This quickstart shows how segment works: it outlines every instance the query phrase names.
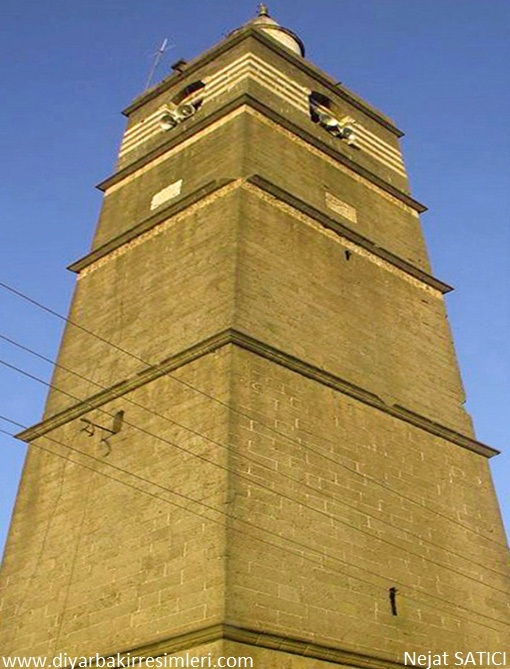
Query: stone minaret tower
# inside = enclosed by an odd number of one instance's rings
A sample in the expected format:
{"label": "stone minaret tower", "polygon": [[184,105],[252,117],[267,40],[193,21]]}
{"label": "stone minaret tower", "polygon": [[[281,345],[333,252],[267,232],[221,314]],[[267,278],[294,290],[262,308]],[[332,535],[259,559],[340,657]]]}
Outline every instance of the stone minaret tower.
{"label": "stone minaret tower", "polygon": [[[103,183],[104,203],[90,253],[70,266],[79,278],[43,421],[20,435],[32,443],[18,497],[1,576],[0,648],[5,656],[157,656],[169,666],[213,666],[219,657],[252,659],[256,668],[397,667],[421,653],[445,654],[454,667],[454,653],[485,652],[482,666],[510,663],[509,590],[506,546],[487,461],[496,451],[474,439],[442,298],[450,288],[431,274],[418,218],[425,208],[410,196],[399,144],[401,134],[391,120],[308,62],[300,38],[274,21],[262,4],[258,17],[191,62],[177,62],[172,75],[134,101],[125,112],[128,121],[114,174]],[[168,663],[175,652],[189,664]]]}

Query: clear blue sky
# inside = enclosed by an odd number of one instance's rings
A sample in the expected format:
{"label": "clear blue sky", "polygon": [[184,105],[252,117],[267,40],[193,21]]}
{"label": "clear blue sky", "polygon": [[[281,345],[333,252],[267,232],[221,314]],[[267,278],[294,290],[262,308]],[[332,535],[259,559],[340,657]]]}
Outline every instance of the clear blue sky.
{"label": "clear blue sky", "polygon": [[[421,218],[436,276],[458,288],[446,300],[471,412],[479,439],[503,452],[491,463],[505,521],[510,529],[510,296],[510,79],[507,66],[510,61],[510,2],[504,0],[276,0],[269,3],[272,15],[303,38],[310,60],[393,118],[406,133],[403,145],[414,196],[430,208]],[[2,162],[0,238],[0,278],[58,311],[66,313],[75,277],[63,268],[87,251],[102,198],[92,186],[111,173],[124,124],[120,111],[143,89],[155,50],[166,36],[173,44],[157,72],[157,79],[165,77],[170,63],[181,57],[192,58],[255,15],[256,2],[245,0],[197,0],[177,3],[166,0],[49,0],[4,0],[0,30],[1,96],[0,115]],[[0,291],[0,332],[55,358],[62,324]],[[0,367],[0,412],[28,425],[39,420],[47,389]],[[0,548],[4,539],[24,455],[24,445],[0,434]],[[0,357],[49,379],[51,368],[0,343]]]}

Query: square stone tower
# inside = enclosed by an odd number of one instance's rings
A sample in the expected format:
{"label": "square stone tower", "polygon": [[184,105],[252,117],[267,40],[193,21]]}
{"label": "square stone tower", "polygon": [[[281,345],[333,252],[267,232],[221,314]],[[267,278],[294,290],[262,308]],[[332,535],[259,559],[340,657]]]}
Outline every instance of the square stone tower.
{"label": "square stone tower", "polygon": [[251,666],[259,668],[322,669],[347,666],[379,669],[419,663],[418,655],[430,653],[448,667],[478,652],[476,667],[510,666],[509,588],[507,549],[487,461],[496,451],[474,439],[442,298],[450,287],[431,275],[418,218],[425,208],[410,196],[399,144],[401,134],[392,121],[307,61],[299,38],[272,19],[262,4],[258,17],[191,62],[178,62],[172,75],[134,101],[125,112],[128,120],[115,173],[102,184],[104,203],[90,253],[72,265],[78,281],[43,420],[20,435],[30,446],[1,573],[0,649],[5,656],[61,657],[63,667],[74,657],[117,657],[156,657],[165,666]]}

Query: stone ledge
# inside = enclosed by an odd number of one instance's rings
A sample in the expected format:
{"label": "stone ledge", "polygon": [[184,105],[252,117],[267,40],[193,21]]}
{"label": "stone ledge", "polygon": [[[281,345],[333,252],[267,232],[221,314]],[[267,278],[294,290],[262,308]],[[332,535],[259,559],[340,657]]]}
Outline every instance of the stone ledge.
{"label": "stone ledge", "polygon": [[120,170],[101,182],[97,187],[103,191],[120,182],[126,177],[152,161],[224,116],[244,105],[249,106],[302,139],[377,186],[419,213],[426,211],[427,207],[364,167],[358,164],[342,153],[320,139],[268,107],[248,93],[244,92],[228,102],[222,107],[196,120],[196,115],[186,128],[179,131],[162,144]]}
{"label": "stone ledge", "polygon": [[80,259],[69,265],[68,269],[78,274],[87,267],[132,241],[144,233],[162,224],[169,219],[181,213],[186,213],[186,209],[190,208],[214,194],[220,195],[225,186],[240,187],[248,183],[311,218],[324,227],[343,237],[402,271],[443,294],[454,290],[451,286],[428,274],[395,254],[376,244],[340,222],[333,220],[325,214],[258,174],[252,174],[245,178],[213,180],[185,196],[179,198],[160,211],[144,219],[132,228],[114,238]]}
{"label": "stone ledge", "polygon": [[26,442],[32,441],[48,432],[144,385],[176,369],[184,366],[227,345],[232,344],[249,351],[294,372],[351,397],[434,435],[456,444],[479,455],[489,458],[499,454],[498,451],[466,435],[461,434],[430,419],[398,405],[388,405],[376,395],[333,374],[296,358],[242,332],[232,329],[227,329],[212,336],[154,366],[150,366],[132,377],[100,392],[81,402],[17,434],[17,438]]}
{"label": "stone ledge", "polygon": [[165,221],[225,187],[235,182],[232,177],[208,182],[203,186],[182,197],[180,197],[167,206],[162,208],[156,213],[144,219],[132,228],[114,238],[71,264],[66,269],[78,273],[89,265],[128,243],[145,232],[159,225]]}
{"label": "stone ledge", "polygon": [[380,257],[401,270],[444,294],[452,291],[453,287],[426,273],[400,257],[382,247],[375,244],[369,239],[361,235],[345,225],[330,218],[320,211],[259,175],[255,174],[246,178],[248,182],[317,221],[324,227],[349,240],[373,254]]}
{"label": "stone ledge", "polygon": [[157,657],[180,653],[208,644],[220,641],[230,641],[254,647],[277,651],[288,654],[330,662],[342,666],[351,666],[360,669],[399,669],[406,665],[385,658],[363,654],[294,637],[289,637],[260,630],[256,630],[227,624],[217,624],[172,637],[168,637],[152,641],[144,646],[110,652],[101,657]]}

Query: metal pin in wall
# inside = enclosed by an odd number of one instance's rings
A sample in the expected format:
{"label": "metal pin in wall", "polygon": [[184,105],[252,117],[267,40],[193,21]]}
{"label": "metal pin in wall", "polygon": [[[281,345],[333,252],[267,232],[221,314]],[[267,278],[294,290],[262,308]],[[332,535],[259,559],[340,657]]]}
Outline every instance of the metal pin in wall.
{"label": "metal pin in wall", "polygon": [[389,596],[392,615],[397,616],[397,609],[396,596],[398,592],[397,588],[393,586],[389,588]]}

